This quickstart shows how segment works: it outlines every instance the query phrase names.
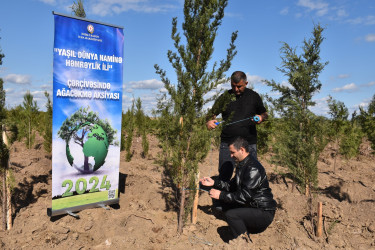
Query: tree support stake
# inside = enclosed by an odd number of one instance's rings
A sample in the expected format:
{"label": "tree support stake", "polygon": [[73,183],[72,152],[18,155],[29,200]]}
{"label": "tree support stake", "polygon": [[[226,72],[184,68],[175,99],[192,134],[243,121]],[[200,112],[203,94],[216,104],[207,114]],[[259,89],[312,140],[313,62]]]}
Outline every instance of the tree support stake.
{"label": "tree support stake", "polygon": [[317,226],[316,236],[319,237],[323,236],[322,235],[322,227],[323,223],[322,214],[322,202],[318,202],[318,209],[317,213],[318,217]]}

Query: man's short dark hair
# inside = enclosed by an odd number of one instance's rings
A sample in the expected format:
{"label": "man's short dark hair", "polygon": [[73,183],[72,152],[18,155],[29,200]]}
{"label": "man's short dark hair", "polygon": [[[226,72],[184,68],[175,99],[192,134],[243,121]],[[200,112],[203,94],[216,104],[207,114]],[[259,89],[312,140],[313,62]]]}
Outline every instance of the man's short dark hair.
{"label": "man's short dark hair", "polygon": [[231,78],[231,82],[236,83],[236,84],[240,82],[242,79],[245,83],[247,80],[247,78],[245,73],[241,71],[236,71],[232,73]]}
{"label": "man's short dark hair", "polygon": [[246,152],[249,152],[249,142],[245,139],[242,137],[237,137],[230,141],[229,145],[233,145],[233,146],[237,151],[242,147],[244,148]]}

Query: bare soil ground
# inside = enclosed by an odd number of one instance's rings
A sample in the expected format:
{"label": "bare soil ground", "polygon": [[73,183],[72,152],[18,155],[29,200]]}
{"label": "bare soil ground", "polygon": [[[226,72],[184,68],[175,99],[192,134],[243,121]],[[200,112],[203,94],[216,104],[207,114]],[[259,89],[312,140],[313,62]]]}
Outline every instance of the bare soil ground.
{"label": "bare soil ground", "polygon": [[[232,240],[228,226],[221,216],[213,213],[211,209],[211,200],[206,192],[201,192],[199,197],[198,220],[196,224],[187,223],[181,235],[177,235],[177,215],[173,205],[175,198],[164,170],[155,160],[159,151],[156,138],[150,138],[150,152],[146,158],[141,158],[141,141],[136,139],[133,144],[135,154],[130,162],[125,162],[125,154],[121,153],[120,174],[120,201],[118,206],[113,206],[108,210],[101,208],[88,209],[78,212],[79,219],[66,215],[51,218],[47,216],[46,209],[51,206],[51,160],[44,152],[42,144],[43,139],[38,137],[36,146],[29,150],[20,142],[13,143],[10,164],[17,183],[13,193],[14,215],[13,228],[8,231],[0,231],[0,249],[188,249],[334,249],[338,248],[351,249],[375,249],[375,159],[371,154],[371,149],[367,141],[361,145],[361,153],[356,159],[348,160],[337,157],[335,172],[332,147],[328,145],[319,159],[319,191],[315,194],[312,205],[313,211],[312,218],[316,219],[317,201],[323,202],[323,210],[324,230],[323,237],[317,238],[313,235],[308,199],[294,188],[291,181],[280,174],[284,169],[268,164],[269,155],[260,157],[261,163],[265,166],[274,195],[279,205],[274,221],[265,232],[251,236],[251,243],[243,237]],[[218,160],[218,151],[212,150],[200,169],[201,176],[209,176],[216,175]]]}

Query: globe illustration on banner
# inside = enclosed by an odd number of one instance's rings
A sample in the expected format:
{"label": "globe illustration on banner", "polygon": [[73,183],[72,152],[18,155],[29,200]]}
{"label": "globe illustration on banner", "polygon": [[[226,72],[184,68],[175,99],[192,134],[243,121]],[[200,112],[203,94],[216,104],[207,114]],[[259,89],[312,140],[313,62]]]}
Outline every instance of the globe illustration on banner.
{"label": "globe illustration on banner", "polygon": [[73,129],[66,146],[66,154],[69,164],[79,171],[83,173],[91,173],[98,170],[105,162],[107,156],[109,144],[106,132],[104,130],[101,126],[87,122]]}

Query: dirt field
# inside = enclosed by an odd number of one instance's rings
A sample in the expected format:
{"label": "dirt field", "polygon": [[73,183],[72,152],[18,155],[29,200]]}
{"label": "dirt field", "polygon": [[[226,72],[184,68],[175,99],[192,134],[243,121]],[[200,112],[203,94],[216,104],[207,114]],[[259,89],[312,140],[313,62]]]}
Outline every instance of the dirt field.
{"label": "dirt field", "polygon": [[[34,149],[27,150],[23,144],[17,142],[12,146],[10,164],[17,182],[13,197],[14,209],[14,222],[13,229],[9,231],[0,231],[0,249],[187,249],[334,249],[338,248],[349,249],[375,249],[375,159],[367,142],[362,143],[360,156],[352,160],[337,159],[335,173],[333,169],[332,149],[329,144],[321,156],[319,163],[319,190],[313,201],[314,219],[318,200],[323,202],[323,210],[324,232],[322,238],[313,237],[307,198],[294,189],[290,180],[282,178],[278,173],[283,170],[267,163],[268,155],[260,158],[261,163],[265,166],[275,198],[279,204],[274,221],[266,231],[257,235],[251,235],[252,243],[242,237],[235,240],[230,240],[230,231],[224,219],[219,215],[211,213],[211,200],[206,192],[200,192],[197,224],[187,223],[182,234],[177,236],[177,214],[171,204],[175,199],[162,168],[154,162],[159,150],[155,138],[150,138],[150,154],[145,160],[141,156],[141,141],[134,140],[134,155],[131,162],[125,162],[125,154],[121,154],[120,175],[120,202],[118,206],[113,206],[108,210],[101,208],[88,209],[78,212],[79,219],[66,215],[51,218],[47,216],[46,209],[51,206],[51,160],[44,152],[40,136]],[[218,151],[212,151],[200,168],[201,176],[211,176],[216,174],[218,160]]]}

